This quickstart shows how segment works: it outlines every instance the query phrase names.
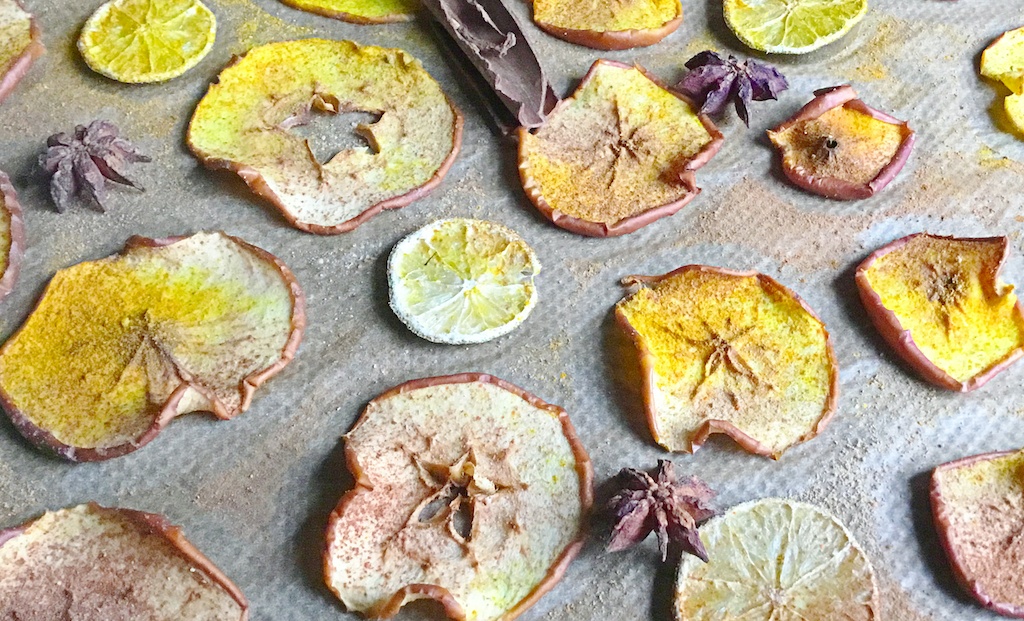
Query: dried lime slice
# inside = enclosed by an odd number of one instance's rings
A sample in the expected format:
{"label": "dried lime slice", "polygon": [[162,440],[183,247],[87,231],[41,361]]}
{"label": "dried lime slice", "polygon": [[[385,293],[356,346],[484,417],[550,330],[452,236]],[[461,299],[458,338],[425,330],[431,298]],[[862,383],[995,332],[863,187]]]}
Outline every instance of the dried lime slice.
{"label": "dried lime slice", "polygon": [[181,75],[199,63],[212,48],[216,34],[216,20],[214,14],[199,0],[112,0],[98,8],[83,27],[78,43],[79,49],[88,65],[95,71],[114,80],[129,83],[149,83],[166,81]]}
{"label": "dried lime slice", "polygon": [[532,604],[558,581],[581,546],[593,494],[591,464],[565,411],[490,375],[463,374],[411,381],[390,390],[370,402],[352,430],[345,437],[345,456],[356,486],[342,498],[328,522],[325,561],[325,582],[348,608],[382,620],[393,616],[409,601],[427,598],[440,602],[450,618],[471,621],[511,620]]}
{"label": "dried lime slice", "polygon": [[502,225],[486,221],[456,218],[438,221],[424,227],[406,237],[395,246],[388,263],[391,306],[400,319],[416,334],[433,342],[453,344],[481,343],[509,333],[526,319],[536,303],[535,277],[542,268],[534,252],[518,234]]}
{"label": "dried lime slice", "polygon": [[0,351],[0,401],[15,425],[28,439],[73,461],[105,460],[131,452],[146,444],[178,415],[207,410],[226,420],[246,410],[256,389],[293,359],[304,325],[303,295],[290,271],[271,254],[222,233],[199,233],[190,237],[159,240],[132,238],[121,255],[83,263],[57,272],[31,316]]}
{"label": "dried lime slice", "polygon": [[678,573],[675,600],[678,621],[822,621],[840,619],[847,621],[873,621],[878,618],[880,606],[874,573],[868,558],[847,529],[835,518],[814,506],[782,499],[765,499],[740,505],[704,524],[699,531],[710,560],[706,564],[692,555],[683,558]]}
{"label": "dried lime slice", "polygon": [[868,12],[867,0],[724,0],[724,16],[729,27],[743,43],[754,49],[769,53],[804,54],[828,44],[844,36]]}
{"label": "dried lime slice", "polygon": [[160,515],[119,508],[107,508],[91,503],[48,513],[23,525],[0,531],[0,598],[5,619],[132,619],[140,621],[246,621],[248,603],[237,587],[184,537],[180,529]]}
{"label": "dried lime slice", "polygon": [[297,9],[353,23],[368,24],[384,23],[411,20],[419,6],[418,0],[281,0],[286,4]]}

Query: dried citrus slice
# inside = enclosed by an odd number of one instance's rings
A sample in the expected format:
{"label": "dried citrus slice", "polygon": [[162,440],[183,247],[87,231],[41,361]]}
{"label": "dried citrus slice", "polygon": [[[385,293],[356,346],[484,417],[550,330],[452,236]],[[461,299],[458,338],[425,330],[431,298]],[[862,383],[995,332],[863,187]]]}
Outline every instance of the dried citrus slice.
{"label": "dried citrus slice", "polygon": [[353,23],[368,24],[383,23],[412,20],[419,6],[418,0],[281,0],[286,4],[297,9]]}
{"label": "dried citrus slice", "polygon": [[723,137],[708,118],[697,114],[695,107],[683,96],[667,90],[638,67],[600,59],[594,63],[573,95],[558,105],[538,130],[519,129],[519,170],[525,192],[537,208],[556,225],[582,235],[607,236],[626,234],[679,210],[698,193],[694,172],[712,158],[720,146]]}
{"label": "dried citrus slice", "polygon": [[25,11],[18,0],[0,0],[0,101],[3,101],[25,74],[35,59],[42,55],[45,49],[40,40],[41,34],[32,15]]}
{"label": "dried citrus slice", "polygon": [[982,76],[1001,82],[1015,94],[1019,95],[1024,93],[1024,28],[1019,28],[1004,33],[985,49],[982,54],[980,64],[980,72]]}
{"label": "dried citrus slice", "polygon": [[9,177],[4,173],[0,171],[0,300],[10,293],[16,281],[24,251],[24,230],[21,209],[16,192],[10,181]]}
{"label": "dried citrus slice", "polygon": [[683,19],[682,7],[679,0],[636,0],[628,2],[617,0],[599,0],[582,4],[576,0],[533,0],[534,22],[549,34],[573,43],[603,50],[614,50],[653,45],[678,28]]}
{"label": "dried citrus slice", "polygon": [[437,221],[418,230],[400,241],[391,252],[388,265],[391,307],[399,318],[416,334],[433,342],[454,344],[481,343],[509,333],[526,319],[535,305],[537,296],[534,280],[541,268],[535,253],[519,235],[502,225],[486,221],[457,218]]}
{"label": "dried citrus slice", "polygon": [[467,374],[413,381],[394,388],[370,402],[356,425],[345,437],[346,460],[356,482],[332,514],[328,525],[324,575],[329,586],[348,608],[379,619],[393,616],[409,601],[426,598],[438,600],[451,618],[479,621],[514,618],[552,588],[582,545],[582,533],[592,501],[592,466],[565,411],[489,375]]}
{"label": "dried citrus slice", "polygon": [[766,275],[750,272],[739,272],[691,264],[659,277],[631,276],[623,284],[641,287],[616,305],[616,318],[638,347],[644,378],[645,407],[654,439],[668,450],[694,452],[713,433],[727,434],[746,450],[776,458],[794,444],[812,438],[822,430],[837,405],[838,373],[830,338],[823,324],[797,295]]}
{"label": "dried citrus slice", "polygon": [[[238,173],[254,192],[272,202],[294,227],[323,235],[350,231],[382,210],[402,207],[423,196],[440,183],[460,148],[463,117],[417,60],[401,50],[359,45],[352,42],[311,39],[268,44],[253,49],[226,68],[198,105],[189,126],[188,141],[193,152],[212,168],[228,168]],[[372,148],[343,149],[324,164],[318,161],[306,140],[288,130],[308,121],[312,107],[321,112],[360,111],[381,115],[377,122],[356,127]]]}
{"label": "dried citrus slice", "polygon": [[867,0],[724,0],[724,14],[727,25],[743,43],[752,48],[763,52],[786,54],[805,54],[837,40],[845,35],[863,18],[867,11]]}
{"label": "dried citrus slice", "polygon": [[1006,237],[980,238],[959,238],[916,234],[898,240],[872,253],[857,269],[856,279],[861,298],[870,317],[888,343],[928,381],[951,390],[966,391],[978,388],[1024,354],[1024,311],[1011,286],[1002,282],[998,276],[1008,250]]}
{"label": "dried citrus slice", "polygon": [[166,81],[181,75],[199,63],[212,48],[216,34],[216,17],[200,0],[111,0],[99,8],[84,25],[78,41],[78,47],[89,67],[108,78],[127,83],[150,83]]}
{"label": "dried citrus slice", "polygon": [[678,571],[675,599],[677,619],[683,621],[755,620],[762,621],[820,621],[842,619],[848,621],[876,621],[880,614],[879,595],[871,563],[848,530],[834,517],[814,506],[782,499],[765,499],[739,505],[704,524],[699,531],[710,560],[706,564],[695,557],[685,556]]}
{"label": "dried citrus slice", "polygon": [[1024,454],[1018,450],[978,455],[943,464],[934,470],[931,481],[931,501],[936,528],[958,582],[982,605],[1004,615],[1024,618],[1024,585],[1021,580],[1019,560],[1024,553],[1024,546],[1020,534],[1024,527]]}
{"label": "dried citrus slice", "polygon": [[305,317],[302,293],[289,270],[272,255],[223,233],[201,233],[190,237],[159,240],[132,238],[121,255],[81,264],[57,272],[32,315],[0,351],[0,401],[18,429],[33,442],[74,461],[104,460],[134,451],[149,442],[176,416],[196,411],[210,411],[225,420],[247,409],[255,390],[291,360],[300,340]]}
{"label": "dried citrus slice", "polygon": [[914,132],[902,121],[869,107],[860,100],[852,87],[846,85],[815,91],[816,97],[789,120],[767,134],[781,154],[784,172],[792,182],[805,190],[831,198],[848,200],[867,198],[883,188],[899,173],[910,154],[914,141]]}
{"label": "dried citrus slice", "polygon": [[107,508],[92,503],[45,514],[23,525],[0,531],[0,598],[6,619],[144,619],[148,621],[176,621],[187,619],[214,621],[246,621],[248,603],[237,587],[184,537],[179,528],[160,515],[119,508]]}

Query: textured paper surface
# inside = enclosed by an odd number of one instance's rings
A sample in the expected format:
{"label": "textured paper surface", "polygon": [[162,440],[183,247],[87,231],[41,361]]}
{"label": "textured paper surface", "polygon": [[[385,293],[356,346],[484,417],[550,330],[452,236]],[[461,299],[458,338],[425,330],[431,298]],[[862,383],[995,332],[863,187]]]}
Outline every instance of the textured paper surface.
{"label": "textured paper surface", "polygon": [[[871,250],[902,235],[923,230],[946,234],[1010,236],[1012,257],[1003,276],[1023,286],[1024,143],[998,127],[1003,89],[977,77],[978,54],[1000,32],[1024,24],[1024,7],[987,0],[874,0],[866,18],[848,37],[805,58],[774,58],[793,86],[779,101],[755,105],[749,131],[730,114],[720,127],[727,138],[719,155],[696,175],[704,192],[678,214],[618,239],[586,239],[550,226],[525,199],[516,174],[514,145],[492,137],[423,23],[359,27],[296,11],[272,0],[209,0],[220,24],[214,51],[190,73],[167,84],[127,87],[89,72],[73,47],[78,29],[99,1],[25,0],[39,17],[48,51],[0,109],[0,167],[12,176],[25,208],[27,255],[18,287],[0,306],[0,339],[17,329],[54,270],[118,251],[132,234],[157,237],[221,228],[277,254],[293,269],[308,295],[309,328],[295,362],[258,392],[250,411],[227,423],[200,414],[174,422],[156,441],[134,454],[100,464],[70,465],[29,447],[6,420],[0,420],[0,526],[17,523],[44,511],[90,500],[166,514],[246,592],[255,620],[353,619],[327,591],[320,576],[322,535],[328,514],[349,483],[339,440],[371,397],[407,379],[465,371],[491,372],[567,409],[593,459],[599,484],[624,466],[650,467],[666,453],[654,445],[640,414],[627,348],[615,329],[610,308],[623,295],[617,281],[628,274],[659,274],[689,262],[763,271],[795,290],[818,312],[833,334],[841,371],[839,410],[824,434],[787,452],[779,462],[743,453],[728,441],[712,441],[695,455],[675,455],[678,472],[698,474],[718,489],[722,506],[764,496],[786,496],[817,503],[838,515],[861,541],[875,563],[887,619],[960,621],[998,618],[974,605],[955,587],[931,525],[926,474],[941,462],[976,453],[1024,446],[1024,363],[1016,365],[974,394],[958,395],[927,386],[893,356],[866,319],[854,288],[853,269]],[[399,211],[383,213],[350,234],[324,238],[293,230],[231,174],[206,171],[185,149],[184,132],[191,111],[209,83],[233,55],[264,42],[313,35],[405,48],[420,59],[467,115],[464,149],[434,194]],[[492,219],[514,228],[534,246],[542,263],[538,308],[520,329],[490,344],[460,347],[429,344],[408,332],[387,307],[385,256],[397,239],[434,219],[453,215]],[[809,100],[814,89],[851,82],[869,105],[909,121],[919,138],[907,167],[889,187],[871,200],[843,203],[813,197],[786,184],[764,133]],[[148,192],[113,191],[106,215],[80,209],[58,216],[33,168],[46,136],[98,117],[111,118],[156,161],[136,168]],[[592,541],[559,585],[522,617],[527,620],[671,619],[671,568],[658,569],[653,541],[632,552],[607,555]],[[529,6],[509,0],[562,96],[599,56],[640,63],[667,82],[679,80],[685,60],[705,48],[748,54],[723,25],[720,0],[685,0],[683,27],[652,48],[603,54],[548,37],[529,24]],[[348,127],[318,117],[313,134]],[[357,143],[345,130],[321,149]],[[409,619],[433,610],[418,606]]]}

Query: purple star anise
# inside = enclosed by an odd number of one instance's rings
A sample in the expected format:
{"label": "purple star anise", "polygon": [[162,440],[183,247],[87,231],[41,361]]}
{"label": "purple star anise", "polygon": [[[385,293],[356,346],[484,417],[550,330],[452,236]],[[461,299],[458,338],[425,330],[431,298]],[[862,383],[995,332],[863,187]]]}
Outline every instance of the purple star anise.
{"label": "purple star anise", "polygon": [[738,116],[749,127],[748,105],[753,101],[777,100],[777,95],[788,88],[788,81],[775,67],[752,60],[741,61],[731,55],[726,60],[713,51],[703,51],[694,56],[684,65],[691,71],[673,88],[701,102],[700,112],[714,117],[722,114],[729,100],[733,100]]}
{"label": "purple star anise", "polygon": [[106,184],[107,180],[142,190],[141,186],[126,176],[128,166],[134,163],[152,161],[149,157],[141,154],[135,146],[126,139],[119,136],[119,129],[113,124],[104,120],[95,120],[87,126],[78,125],[72,136],[65,133],[54,134],[47,139],[47,151],[40,157],[40,166],[51,175],[50,191],[58,212],[64,212],[76,196],[83,198],[99,211],[104,211],[106,196]]}
{"label": "purple star anise", "polygon": [[645,471],[628,468],[619,471],[618,478],[623,487],[609,501],[606,509],[614,523],[607,549],[612,552],[629,548],[645,539],[653,530],[656,534],[663,561],[668,557],[670,542],[677,545],[684,552],[693,554],[707,563],[708,557],[696,527],[716,513],[708,505],[716,493],[702,481],[694,476],[677,482],[672,462],[660,459],[654,476]]}

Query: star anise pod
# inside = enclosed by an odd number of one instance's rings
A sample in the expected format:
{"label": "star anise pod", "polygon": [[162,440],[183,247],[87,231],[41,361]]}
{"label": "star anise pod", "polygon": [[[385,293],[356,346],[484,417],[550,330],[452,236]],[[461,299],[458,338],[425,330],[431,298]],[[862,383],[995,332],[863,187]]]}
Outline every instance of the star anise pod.
{"label": "star anise pod", "polygon": [[647,472],[628,468],[621,470],[617,476],[622,487],[608,502],[606,510],[613,522],[611,537],[607,547],[608,551],[624,550],[644,540],[653,530],[656,534],[663,561],[668,557],[670,543],[678,545],[682,551],[696,556],[707,563],[708,558],[696,527],[716,513],[708,504],[716,493],[696,476],[677,481],[672,461],[660,460],[653,476]]}
{"label": "star anise pod", "polygon": [[726,59],[712,51],[703,51],[694,56],[684,65],[691,71],[673,88],[701,102],[700,113],[716,116],[722,114],[728,102],[733,101],[737,114],[744,123],[749,126],[748,104],[753,101],[777,100],[777,95],[788,88],[788,83],[783,75],[772,66],[749,59],[742,61],[731,55]]}
{"label": "star anise pod", "polygon": [[50,191],[58,212],[64,212],[76,197],[84,200],[100,211],[104,211],[106,196],[106,183],[110,181],[142,190],[140,185],[127,177],[127,169],[132,163],[152,161],[149,157],[142,155],[134,145],[125,138],[120,137],[118,127],[106,120],[94,120],[88,126],[78,125],[72,135],[63,132],[50,136],[47,141],[47,150],[39,159],[41,168],[51,175]]}

